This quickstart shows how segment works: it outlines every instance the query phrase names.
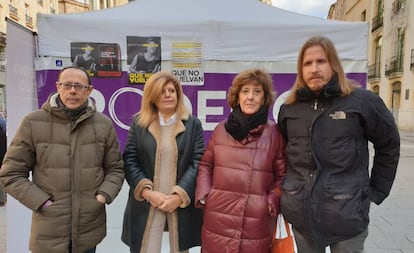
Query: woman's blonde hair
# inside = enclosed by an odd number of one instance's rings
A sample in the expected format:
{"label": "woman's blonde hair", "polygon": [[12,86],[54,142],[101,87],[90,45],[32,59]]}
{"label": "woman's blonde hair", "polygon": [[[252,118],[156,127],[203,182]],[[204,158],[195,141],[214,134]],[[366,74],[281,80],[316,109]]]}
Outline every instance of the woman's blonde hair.
{"label": "woman's blonde hair", "polygon": [[264,104],[268,109],[273,103],[276,95],[273,89],[273,83],[271,75],[260,69],[249,69],[241,72],[233,79],[232,85],[229,89],[227,101],[228,105],[233,109],[238,106],[239,102],[239,93],[243,86],[251,82],[253,82],[261,85],[263,89],[264,93]]}
{"label": "woman's blonde hair", "polygon": [[339,86],[342,92],[342,96],[348,95],[354,91],[357,86],[356,86],[355,82],[350,80],[346,78],[341,62],[338,56],[337,52],[333,43],[329,38],[321,36],[315,36],[308,39],[301,48],[299,52],[297,63],[297,75],[296,80],[294,84],[290,90],[291,91],[285,102],[287,104],[291,104],[297,102],[296,91],[306,86],[303,76],[303,63],[305,51],[311,47],[316,46],[320,46],[325,53],[329,63],[334,73],[337,77]]}
{"label": "woman's blonde hair", "polygon": [[184,94],[180,83],[176,76],[168,72],[157,72],[150,77],[145,84],[141,104],[141,108],[138,113],[139,115],[138,120],[138,124],[144,127],[148,127],[154,120],[158,120],[158,109],[156,103],[161,99],[163,88],[166,84],[171,83],[174,85],[177,95],[177,104],[176,108],[177,118],[189,113],[185,107],[183,98]]}

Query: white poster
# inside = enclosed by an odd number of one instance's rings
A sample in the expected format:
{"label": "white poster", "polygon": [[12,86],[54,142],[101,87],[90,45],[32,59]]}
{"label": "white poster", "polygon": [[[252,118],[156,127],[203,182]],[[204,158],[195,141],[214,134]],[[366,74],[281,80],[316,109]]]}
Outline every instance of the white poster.
{"label": "white poster", "polygon": [[[17,24],[12,21],[8,20],[7,25],[7,42],[6,53],[7,59],[6,78],[7,114],[8,116],[7,121],[8,143],[10,143],[20,123],[25,115],[37,109],[37,93],[35,81],[34,61],[35,49],[34,37],[32,32]],[[31,211],[9,195],[7,203],[7,253],[22,253],[29,252],[28,246],[31,218]]]}
{"label": "white poster", "polygon": [[198,41],[193,42],[189,41],[187,42],[176,42],[172,43],[171,50],[172,51],[171,60],[172,69],[171,72],[178,77],[182,85],[204,85],[204,74],[202,62],[203,62],[202,55],[202,43]]}

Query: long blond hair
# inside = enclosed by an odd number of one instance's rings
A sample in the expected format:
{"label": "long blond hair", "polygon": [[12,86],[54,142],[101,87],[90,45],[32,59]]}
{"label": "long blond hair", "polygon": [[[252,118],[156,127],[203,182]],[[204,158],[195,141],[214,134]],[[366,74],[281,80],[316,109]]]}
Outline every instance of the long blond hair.
{"label": "long blond hair", "polygon": [[173,84],[176,90],[177,96],[177,104],[176,109],[177,117],[181,117],[186,114],[188,114],[188,111],[185,107],[183,98],[184,94],[180,83],[176,76],[168,72],[157,72],[150,77],[145,84],[141,104],[141,108],[138,113],[139,115],[137,123],[144,127],[148,127],[154,120],[158,120],[158,109],[156,104],[160,99],[162,95],[163,88],[166,84],[171,83]]}
{"label": "long blond hair", "polygon": [[308,39],[301,48],[299,52],[297,63],[297,75],[296,80],[294,84],[290,90],[291,91],[285,102],[287,104],[292,104],[297,102],[297,96],[296,91],[306,86],[306,84],[303,78],[303,62],[305,51],[309,48],[315,46],[320,46],[325,53],[329,63],[334,72],[334,75],[337,75],[339,86],[341,90],[342,94],[340,95],[344,96],[348,95],[354,91],[357,86],[355,81],[346,78],[341,62],[338,56],[337,52],[333,43],[329,38],[321,36],[315,36]]}

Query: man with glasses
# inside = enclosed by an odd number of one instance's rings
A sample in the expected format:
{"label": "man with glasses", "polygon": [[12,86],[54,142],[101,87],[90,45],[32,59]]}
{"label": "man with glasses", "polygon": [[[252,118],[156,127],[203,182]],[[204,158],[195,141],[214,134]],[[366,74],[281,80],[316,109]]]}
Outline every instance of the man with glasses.
{"label": "man with glasses", "polygon": [[57,93],[52,93],[39,110],[31,113],[24,118],[12,141],[4,159],[0,174],[0,180],[9,194],[33,211],[31,232],[29,248],[33,253],[56,252],[91,253],[95,252],[96,245],[103,240],[106,234],[106,218],[105,205],[112,202],[122,187],[124,177],[123,168],[123,163],[115,130],[110,119],[98,111],[89,96],[93,89],[89,76],[85,70],[77,67],[68,67],[61,70],[56,83]]}

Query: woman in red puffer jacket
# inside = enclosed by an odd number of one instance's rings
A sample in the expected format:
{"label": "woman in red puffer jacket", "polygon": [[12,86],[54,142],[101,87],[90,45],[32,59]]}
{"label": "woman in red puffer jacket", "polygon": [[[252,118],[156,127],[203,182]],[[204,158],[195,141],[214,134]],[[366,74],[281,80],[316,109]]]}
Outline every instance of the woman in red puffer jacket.
{"label": "woman in red puffer jacket", "polygon": [[195,203],[196,207],[204,208],[202,234],[202,253],[249,253],[253,252],[262,253],[268,252],[272,239],[272,229],[276,215],[279,211],[279,196],[280,188],[286,169],[285,143],[276,124],[268,119],[268,108],[273,104],[274,96],[271,76],[259,69],[251,69],[239,73],[234,79],[228,95],[228,103],[233,109],[227,120],[223,121],[216,127],[200,162],[198,172]]}

